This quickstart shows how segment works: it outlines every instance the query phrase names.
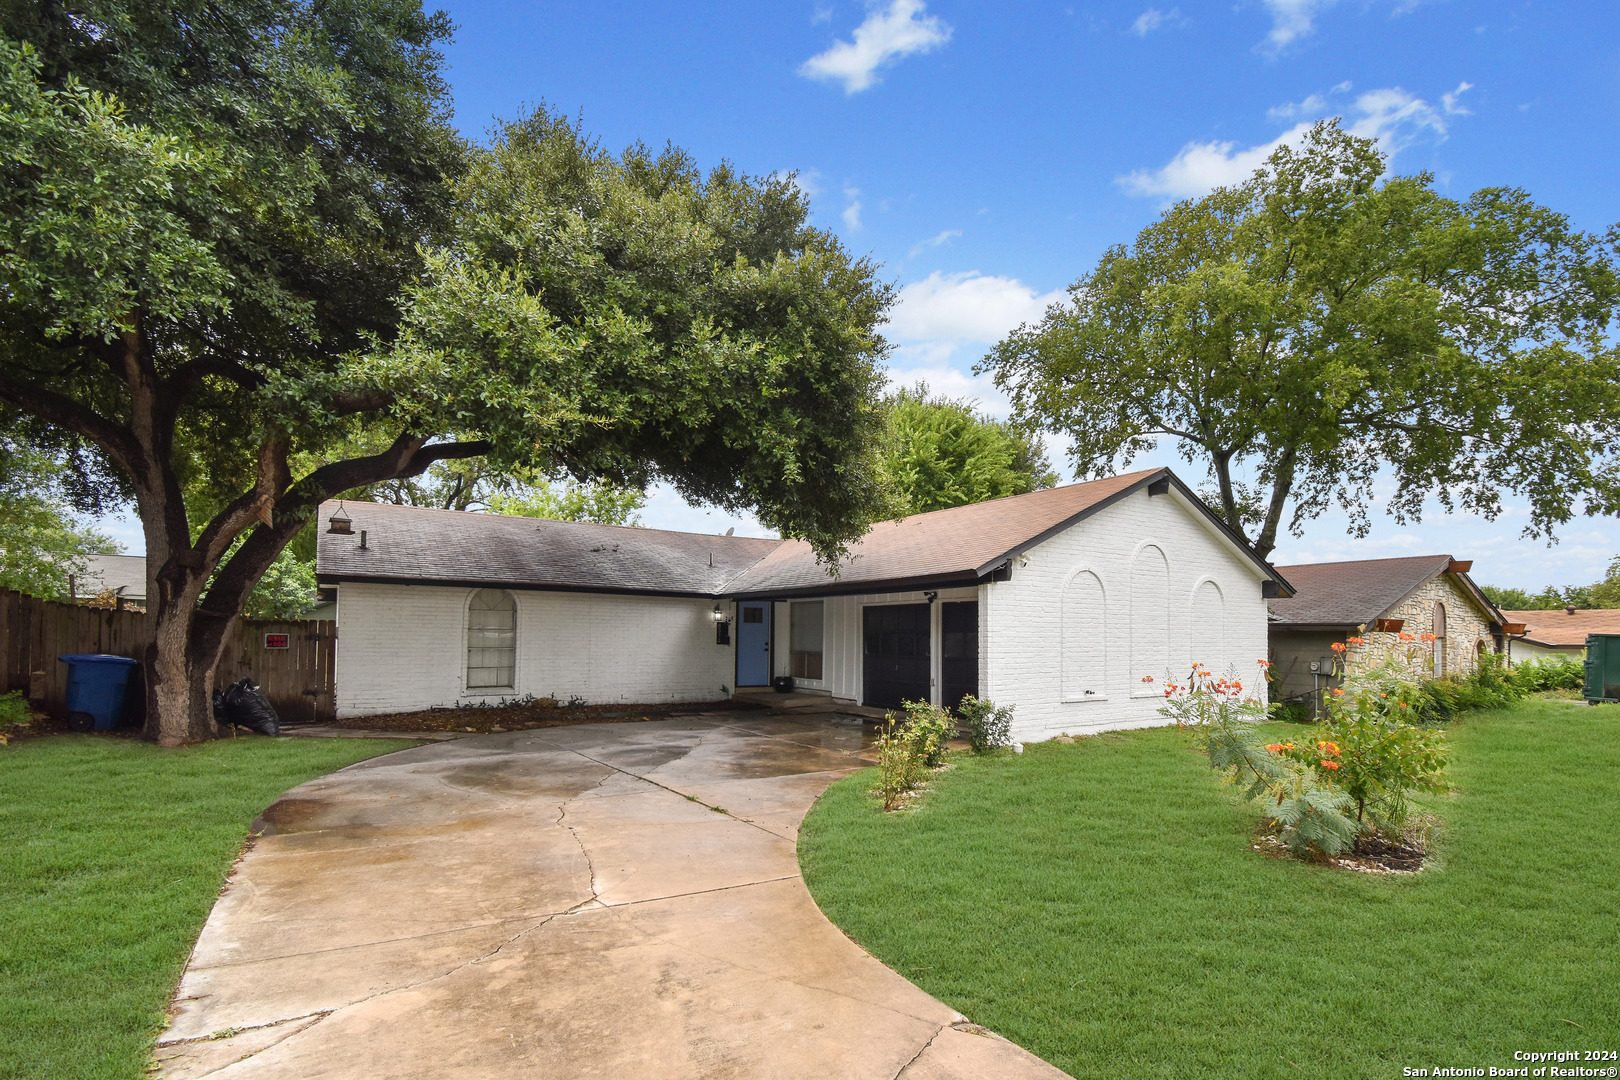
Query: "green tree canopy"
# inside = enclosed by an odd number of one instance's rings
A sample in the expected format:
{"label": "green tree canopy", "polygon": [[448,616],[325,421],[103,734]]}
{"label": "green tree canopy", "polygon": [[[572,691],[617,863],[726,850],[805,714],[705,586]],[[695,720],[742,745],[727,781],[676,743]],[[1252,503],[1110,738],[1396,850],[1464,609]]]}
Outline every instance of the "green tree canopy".
{"label": "green tree canopy", "polygon": [[84,523],[74,509],[69,492],[64,487],[71,479],[61,458],[13,436],[0,433],[0,586],[46,599],[64,601],[69,599],[68,575],[83,575],[87,555],[117,553],[121,548],[111,538]]}
{"label": "green tree canopy", "polygon": [[883,471],[900,515],[927,512],[1052,487],[1058,481],[1039,441],[1031,434],[978,412],[975,402],[932,395],[925,383],[898,391],[887,399],[886,432],[882,455]]}
{"label": "green tree canopy", "polygon": [[[879,426],[878,369],[887,347],[877,331],[893,292],[828,234],[808,226],[808,204],[789,180],[755,180],[724,165],[704,174],[678,149],[611,154],[545,110],[495,128],[486,147],[465,147],[450,128],[440,52],[449,21],[409,0],[81,0],[0,8],[0,135],[8,146],[0,213],[0,401],[89,442],[127,484],[145,530],[153,640],[146,659],[148,733],[168,743],[212,736],[208,683],[226,632],[260,578],[328,496],[481,456],[495,468],[639,487],[661,478],[692,499],[752,512],[785,535],[807,538],[830,560],[881,506],[881,483],[868,461]],[[388,433],[381,450],[347,457],[339,449],[361,429]],[[211,508],[195,530],[188,499]]]}
{"label": "green tree canopy", "polygon": [[1385,177],[1387,162],[1373,143],[1321,122],[1298,147],[1280,146],[1247,183],[1173,205],[1127,247],[1114,247],[1036,325],[1022,327],[998,345],[981,365],[1014,400],[1015,417],[1072,436],[1072,459],[1081,476],[1105,475],[1167,437],[1213,477],[1220,512],[1268,557],[1284,520],[1295,533],[1335,501],[1350,514],[1354,532],[1365,535],[1375,479],[1386,471],[1395,481],[1388,509],[1400,521],[1417,519],[1427,498],[1494,519],[1507,492],[1527,498],[1531,535],[1549,534],[1576,513],[1620,513],[1620,356],[1608,336],[1619,294],[1612,249],[1620,233],[1592,237],[1517,189],[1489,188],[1461,202],[1437,195],[1428,174]]}
{"label": "green tree canopy", "polygon": [[1539,593],[1534,594],[1522,589],[1491,586],[1481,586],[1482,591],[1499,607],[1511,610],[1550,610],[1572,607],[1580,609],[1620,609],[1620,555],[1616,555],[1609,565],[1604,579],[1589,585],[1560,588],[1549,584]]}

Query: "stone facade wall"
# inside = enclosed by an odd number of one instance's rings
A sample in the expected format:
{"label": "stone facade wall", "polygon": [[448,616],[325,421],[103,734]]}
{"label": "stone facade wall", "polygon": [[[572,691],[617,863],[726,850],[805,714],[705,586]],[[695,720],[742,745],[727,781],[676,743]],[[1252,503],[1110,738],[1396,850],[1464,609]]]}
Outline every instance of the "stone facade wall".
{"label": "stone facade wall", "polygon": [[[1495,646],[1487,616],[1450,573],[1441,573],[1424,583],[1383,617],[1404,620],[1402,632],[1420,636],[1435,633],[1434,607],[1438,603],[1443,604],[1446,612],[1446,633],[1443,664],[1435,655],[1435,674],[1464,674],[1475,670],[1481,642],[1485,651],[1494,651]],[[1369,626],[1366,645],[1349,647],[1346,654],[1348,670],[1361,670],[1378,662],[1395,650],[1409,647],[1409,643],[1400,642],[1398,633],[1373,633]]]}

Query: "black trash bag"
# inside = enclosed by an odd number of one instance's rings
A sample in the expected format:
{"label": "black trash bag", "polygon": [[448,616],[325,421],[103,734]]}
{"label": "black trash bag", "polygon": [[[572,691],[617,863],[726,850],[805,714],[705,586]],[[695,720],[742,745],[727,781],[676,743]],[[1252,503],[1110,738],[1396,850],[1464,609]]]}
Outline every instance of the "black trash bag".
{"label": "black trash bag", "polygon": [[244,728],[268,736],[277,736],[279,732],[279,718],[260,688],[251,678],[246,677],[216,693],[214,704],[216,722]]}

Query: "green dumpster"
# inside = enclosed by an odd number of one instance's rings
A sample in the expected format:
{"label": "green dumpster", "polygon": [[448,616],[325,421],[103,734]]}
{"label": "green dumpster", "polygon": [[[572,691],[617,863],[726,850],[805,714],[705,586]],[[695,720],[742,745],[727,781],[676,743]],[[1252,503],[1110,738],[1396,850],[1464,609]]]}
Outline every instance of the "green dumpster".
{"label": "green dumpster", "polygon": [[1602,701],[1620,702],[1620,634],[1589,634],[1586,640],[1585,677],[1584,696],[1591,703]]}

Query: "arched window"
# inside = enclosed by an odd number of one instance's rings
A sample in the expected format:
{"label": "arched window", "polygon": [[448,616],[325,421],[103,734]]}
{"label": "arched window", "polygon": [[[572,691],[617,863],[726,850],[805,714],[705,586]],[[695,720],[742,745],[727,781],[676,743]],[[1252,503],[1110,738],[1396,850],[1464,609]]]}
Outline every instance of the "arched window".
{"label": "arched window", "polygon": [[467,690],[512,688],[514,684],[515,655],[516,607],[512,595],[501,590],[485,589],[473,594],[468,606],[467,663]]}
{"label": "arched window", "polygon": [[1062,595],[1062,649],[1061,656],[1062,696],[1065,701],[1100,700],[1105,696],[1107,627],[1105,593],[1100,579],[1091,571],[1081,571],[1069,580]]}
{"label": "arched window", "polygon": [[1160,547],[1148,545],[1137,554],[1132,570],[1130,602],[1131,694],[1135,696],[1161,696],[1168,673],[1169,663],[1169,578],[1167,561]]}
{"label": "arched window", "polygon": [[1437,602],[1434,606],[1432,617],[1432,632],[1435,639],[1433,644],[1434,674],[1437,678],[1446,674],[1446,642],[1447,634],[1445,605]]}

